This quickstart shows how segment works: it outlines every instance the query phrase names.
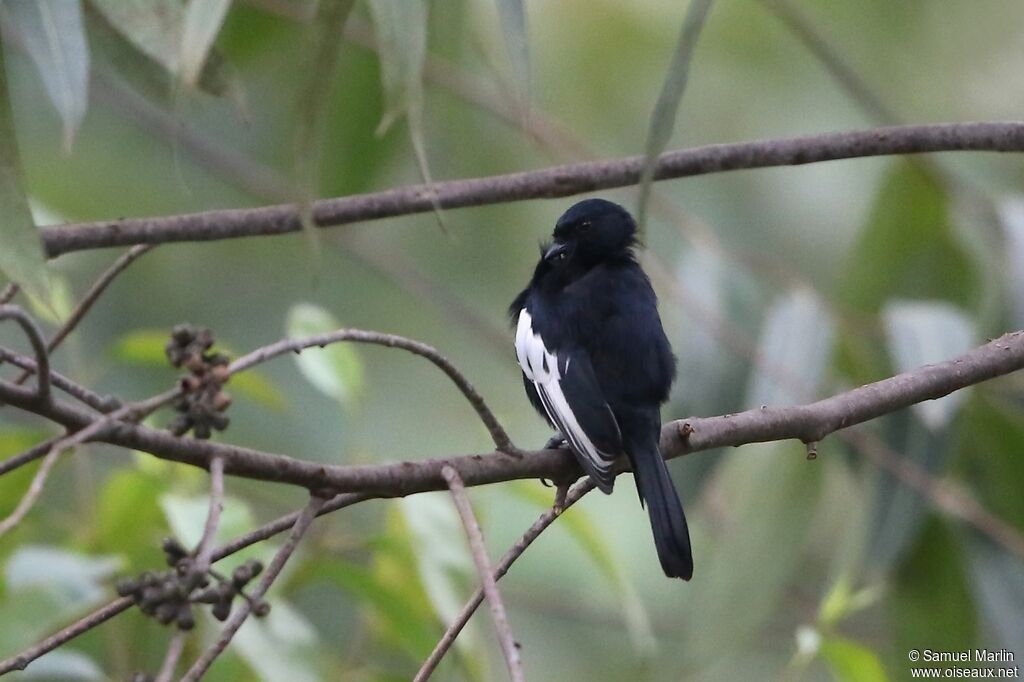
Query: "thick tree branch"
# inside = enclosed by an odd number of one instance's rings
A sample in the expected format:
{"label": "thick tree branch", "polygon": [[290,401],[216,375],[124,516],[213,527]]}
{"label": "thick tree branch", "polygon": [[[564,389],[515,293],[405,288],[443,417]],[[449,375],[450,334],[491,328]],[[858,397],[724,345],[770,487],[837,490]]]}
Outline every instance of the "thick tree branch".
{"label": "thick tree branch", "polygon": [[[162,458],[206,468],[214,456],[223,456],[227,474],[297,485],[313,490],[328,488],[340,492],[362,492],[380,496],[403,496],[447,487],[440,470],[447,464],[454,467],[468,487],[518,479],[564,480],[580,474],[572,455],[563,450],[546,450],[515,455],[500,452],[371,465],[328,465],[242,447],[183,437],[137,425],[114,422],[96,434],[96,440],[147,452]],[[1019,369],[1024,367],[1024,331],[1011,332],[958,358],[905,373],[803,406],[755,409],[736,414],[713,417],[697,417],[669,422],[662,429],[661,450],[666,459],[692,452],[755,442],[795,439],[816,443],[833,432]],[[50,419],[75,431],[87,427],[95,417],[77,407],[57,401],[40,406],[31,390],[0,381],[0,400]]]}
{"label": "thick tree branch", "polygon": [[[953,151],[1024,152],[1024,122],[976,122],[893,127],[738,143],[718,144],[668,152],[660,156],[654,179],[661,180],[744,169],[806,164],[840,159]],[[556,198],[638,183],[645,158],[636,156],[619,159],[578,163],[504,175],[433,183],[430,188],[420,185],[314,202],[313,214],[316,224],[323,227],[433,211],[436,204],[447,209],[543,198]],[[107,247],[187,241],[204,241],[288,233],[301,230],[301,222],[295,205],[280,205],[257,208],[221,210],[153,218],[142,218],[48,227],[41,230],[46,252],[51,257],[74,251]]]}

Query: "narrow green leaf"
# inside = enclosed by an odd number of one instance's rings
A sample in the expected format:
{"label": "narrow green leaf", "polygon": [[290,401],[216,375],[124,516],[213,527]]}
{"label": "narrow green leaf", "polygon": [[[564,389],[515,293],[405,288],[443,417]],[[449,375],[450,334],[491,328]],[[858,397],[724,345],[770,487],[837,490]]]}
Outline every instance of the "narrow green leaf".
{"label": "narrow green leaf", "polygon": [[49,277],[41,240],[32,218],[21,174],[21,168],[2,54],[0,54],[0,272],[42,301],[49,300]]}
{"label": "narrow green leaf", "polygon": [[161,65],[171,74],[177,74],[182,50],[182,34],[184,21],[185,7],[181,0],[91,0],[91,3],[114,28],[137,49]]}
{"label": "narrow green leaf", "polygon": [[99,665],[89,656],[73,649],[62,648],[50,652],[33,663],[31,667],[22,674],[21,679],[26,680],[60,680],[64,682],[101,682],[107,679]]}
{"label": "narrow green leaf", "polygon": [[981,617],[987,626],[986,631],[994,637],[995,643],[986,642],[991,649],[997,643],[1006,649],[1016,649],[1019,655],[1024,638],[1024,561],[972,531],[967,544],[970,585]]}
{"label": "narrow green leaf", "polygon": [[184,13],[180,50],[180,78],[185,85],[193,87],[197,84],[202,73],[211,49],[230,8],[231,0],[189,0]]}
{"label": "narrow green leaf", "polygon": [[[867,525],[868,541],[865,558],[867,567],[879,575],[884,575],[892,565],[902,560],[920,533],[932,505],[917,492],[886,470],[874,469],[871,473],[869,520]],[[927,427],[914,411],[904,411],[888,417],[882,423],[885,427],[882,436],[887,447],[933,476],[940,476],[945,469],[953,451],[954,438],[950,427],[936,429]]]}
{"label": "narrow green leaf", "polygon": [[765,321],[759,342],[757,356],[761,360],[751,376],[747,397],[747,406],[754,407],[765,405],[777,406],[806,404],[816,399],[831,353],[834,334],[834,324],[826,306],[815,294],[807,290],[797,290],[787,294],[772,306]]}
{"label": "narrow green leaf", "polygon": [[316,682],[323,679],[315,664],[318,641],[316,631],[304,616],[287,602],[276,598],[273,603],[273,616],[265,619],[252,619],[233,639],[233,643],[242,658],[260,681],[271,682],[286,680],[293,682]]}
{"label": "narrow green leaf", "polygon": [[516,81],[517,96],[525,112],[528,106],[530,89],[530,67],[527,19],[525,4],[522,0],[496,0],[496,3],[504,41],[505,50],[512,66]]}
{"label": "narrow green leaf", "polygon": [[[644,654],[652,653],[656,645],[647,611],[634,587],[625,574],[620,563],[589,515],[581,507],[577,506],[567,511],[559,520],[560,527],[568,531],[571,536],[580,546],[612,587],[620,603],[624,622],[636,650]],[[550,491],[542,489],[533,482],[516,482],[511,489],[513,493],[543,510],[550,508],[552,501]]]}
{"label": "narrow green leaf", "polygon": [[427,9],[424,0],[370,0],[370,8],[380,55],[382,80],[386,99],[386,111],[378,129],[378,134],[383,134],[400,116],[418,117],[421,113],[423,96],[422,73],[426,55],[427,19]]}
{"label": "narrow green leaf", "polygon": [[[323,393],[339,400],[346,405],[352,403],[361,393],[363,386],[363,366],[359,356],[350,343],[336,343],[323,348],[309,348],[294,357],[300,371],[307,380]],[[298,303],[289,310],[286,326],[287,337],[295,339],[336,330],[342,327],[329,312],[313,304]]]}
{"label": "narrow green leaf", "polygon": [[[894,300],[886,304],[883,313],[889,349],[896,371],[905,372],[927,365],[949,360],[967,351],[972,347],[977,336],[972,320],[955,306],[941,301],[916,301]],[[932,429],[939,429],[949,424],[968,394],[966,389],[941,398],[916,404],[912,406],[925,425]]]}
{"label": "narrow green leaf", "polygon": [[889,298],[940,299],[956,303],[969,310],[973,309],[979,288],[974,263],[952,228],[948,193],[942,183],[926,170],[905,160],[897,160],[882,180],[871,214],[850,255],[846,276],[838,289],[848,305],[865,312],[877,312]]}
{"label": "narrow green leaf", "polygon": [[128,364],[156,367],[170,367],[164,349],[169,337],[168,331],[160,329],[138,329],[130,332],[118,338],[109,351],[113,358]]}
{"label": "narrow green leaf", "polygon": [[679,106],[688,81],[690,64],[699,37],[713,0],[691,0],[686,14],[666,77],[651,117],[646,146],[646,157],[641,180],[638,207],[638,221],[642,235],[646,220],[646,210],[658,155],[667,147],[674,129]]}
{"label": "narrow green leaf", "polygon": [[5,2],[0,5],[5,26],[17,35],[35,64],[47,93],[61,117],[63,125],[65,151],[70,152],[75,135],[86,113],[88,102],[89,52],[84,29],[81,2],[77,0],[34,0]]}
{"label": "narrow green leaf", "polygon": [[311,56],[305,84],[301,91],[297,107],[295,144],[296,202],[302,226],[312,257],[312,273],[318,272],[320,264],[319,234],[313,219],[313,202],[319,195],[320,169],[328,116],[333,100],[331,95],[337,76],[342,32],[355,0],[326,0],[321,3],[312,31],[313,35]]}
{"label": "narrow green leaf", "polygon": [[404,116],[407,120],[416,162],[433,204],[435,215],[442,230],[447,231],[439,204],[431,188],[432,182],[423,133],[423,87],[422,78],[427,46],[427,7],[424,0],[369,0],[381,62],[381,76],[385,93],[386,106],[384,115],[377,130],[378,135],[384,134],[396,120]]}
{"label": "narrow green leaf", "polygon": [[822,467],[793,454],[791,445],[781,444],[748,445],[759,452],[728,456],[720,465],[714,484],[718,494],[731,501],[728,519],[721,527],[715,542],[709,544],[696,569],[702,577],[702,590],[694,592],[688,611],[701,616],[690,621],[682,648],[698,661],[713,660],[716,655],[729,656],[776,617],[780,602],[790,581],[800,579],[808,530],[815,519],[822,487]]}
{"label": "narrow green leaf", "polygon": [[856,642],[841,637],[830,637],[822,643],[820,652],[838,682],[886,682],[887,676],[877,655],[866,647]]}
{"label": "narrow green leaf", "polygon": [[1005,251],[1003,256],[1008,266],[1001,269],[1001,273],[1005,280],[1011,306],[1012,328],[1024,328],[1024,197],[1017,196],[1002,202],[999,206],[1000,221],[1004,234]]}

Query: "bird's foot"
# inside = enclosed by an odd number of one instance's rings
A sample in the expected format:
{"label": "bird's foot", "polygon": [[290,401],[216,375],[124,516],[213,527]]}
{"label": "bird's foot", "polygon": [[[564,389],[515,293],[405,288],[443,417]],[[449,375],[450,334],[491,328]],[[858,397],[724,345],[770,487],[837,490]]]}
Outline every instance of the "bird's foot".
{"label": "bird's foot", "polygon": [[555,449],[568,448],[569,446],[566,437],[557,431],[546,443],[543,449]]}
{"label": "bird's foot", "polygon": [[563,482],[557,486],[553,504],[553,510],[556,516],[561,514],[564,510],[566,497],[571,484]]}

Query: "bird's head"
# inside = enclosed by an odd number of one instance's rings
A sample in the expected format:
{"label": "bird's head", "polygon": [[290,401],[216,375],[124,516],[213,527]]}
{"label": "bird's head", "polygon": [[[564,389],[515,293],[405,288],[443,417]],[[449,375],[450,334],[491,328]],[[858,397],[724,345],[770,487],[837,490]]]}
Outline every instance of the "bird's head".
{"label": "bird's head", "polygon": [[555,226],[552,243],[543,250],[543,261],[554,269],[566,269],[584,271],[602,263],[623,258],[631,258],[631,247],[636,243],[636,224],[633,218],[622,206],[603,199],[588,199],[575,204],[560,217]]}

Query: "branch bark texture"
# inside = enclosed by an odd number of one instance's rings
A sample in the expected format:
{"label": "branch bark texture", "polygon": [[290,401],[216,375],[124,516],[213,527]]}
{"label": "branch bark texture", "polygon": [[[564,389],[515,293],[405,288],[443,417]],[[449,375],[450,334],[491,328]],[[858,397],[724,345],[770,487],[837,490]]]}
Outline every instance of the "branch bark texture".
{"label": "branch bark texture", "polygon": [[[303,486],[309,489],[369,493],[375,496],[392,497],[448,488],[441,472],[443,467],[450,464],[469,487],[518,479],[570,480],[581,474],[572,456],[562,449],[509,454],[500,452],[370,465],[329,465],[243,447],[184,437],[124,422],[112,422],[95,434],[95,440],[148,452],[159,457],[207,469],[215,456],[223,457],[226,474]],[[1024,330],[1006,334],[955,359],[907,372],[803,406],[759,408],[731,415],[691,418],[669,422],[662,429],[661,450],[667,459],[693,452],[748,443],[794,439],[813,444],[836,431],[1013,371],[1024,368]],[[57,401],[40,405],[33,390],[0,381],[0,401],[40,415],[76,431],[89,426],[97,417],[80,407]]]}
{"label": "branch bark texture", "polygon": [[[667,152],[659,157],[654,178],[662,180],[744,169],[797,165],[849,158],[956,151],[1024,152],[1024,122],[974,122],[891,127],[768,140],[710,145]],[[524,172],[406,187],[313,202],[314,223],[325,227],[432,211],[437,206],[448,209],[544,198],[558,198],[638,183],[646,161],[642,155],[617,159],[577,163]],[[220,210],[153,218],[139,218],[47,227],[41,230],[46,253],[50,258],[73,251],[119,246],[189,241],[205,241],[282,234],[302,230],[297,206],[289,204],[255,208]]]}

